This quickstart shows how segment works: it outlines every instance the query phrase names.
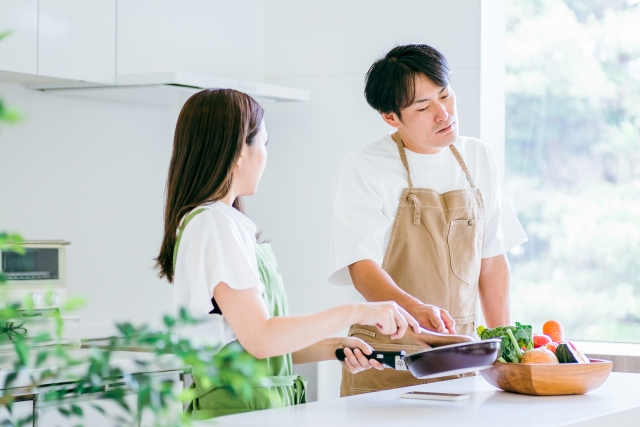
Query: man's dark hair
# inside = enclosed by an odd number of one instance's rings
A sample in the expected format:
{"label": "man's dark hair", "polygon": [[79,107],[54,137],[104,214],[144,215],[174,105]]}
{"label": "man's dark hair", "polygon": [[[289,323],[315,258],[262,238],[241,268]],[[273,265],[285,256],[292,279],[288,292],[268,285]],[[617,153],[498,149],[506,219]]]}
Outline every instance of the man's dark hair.
{"label": "man's dark hair", "polygon": [[400,111],[413,103],[415,95],[415,78],[417,74],[422,74],[439,87],[444,87],[448,85],[451,74],[447,60],[439,51],[427,45],[421,44],[396,46],[382,58],[373,63],[365,77],[365,96],[369,105],[381,113],[396,113],[400,118]]}

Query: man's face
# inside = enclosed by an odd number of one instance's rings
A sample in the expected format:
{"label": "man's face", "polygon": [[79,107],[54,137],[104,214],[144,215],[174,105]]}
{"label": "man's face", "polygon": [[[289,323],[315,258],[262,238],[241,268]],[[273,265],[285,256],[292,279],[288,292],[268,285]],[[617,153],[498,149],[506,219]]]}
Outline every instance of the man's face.
{"label": "man's face", "polygon": [[423,75],[417,74],[415,84],[415,97],[413,103],[400,111],[402,117],[398,118],[395,113],[383,114],[385,121],[399,130],[405,144],[408,149],[415,152],[428,154],[437,152],[455,142],[458,135],[457,112],[456,108],[455,95],[450,86],[439,87]]}

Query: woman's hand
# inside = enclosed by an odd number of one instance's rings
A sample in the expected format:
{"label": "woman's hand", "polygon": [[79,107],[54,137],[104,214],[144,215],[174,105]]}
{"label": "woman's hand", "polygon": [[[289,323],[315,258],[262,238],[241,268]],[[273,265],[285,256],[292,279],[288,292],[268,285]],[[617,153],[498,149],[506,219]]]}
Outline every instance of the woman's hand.
{"label": "woman's hand", "polygon": [[391,339],[398,339],[403,337],[407,329],[411,327],[416,333],[420,333],[420,326],[417,320],[395,302],[390,301],[384,302],[372,302],[358,304],[361,311],[359,323],[364,325],[375,326],[383,334],[390,335]]}
{"label": "woman's hand", "polygon": [[364,355],[370,355],[374,349],[361,339],[354,337],[344,337],[337,348],[343,348],[346,356],[344,362],[341,362],[346,369],[353,374],[372,368],[380,370],[384,369],[384,365],[374,359],[370,360]]}

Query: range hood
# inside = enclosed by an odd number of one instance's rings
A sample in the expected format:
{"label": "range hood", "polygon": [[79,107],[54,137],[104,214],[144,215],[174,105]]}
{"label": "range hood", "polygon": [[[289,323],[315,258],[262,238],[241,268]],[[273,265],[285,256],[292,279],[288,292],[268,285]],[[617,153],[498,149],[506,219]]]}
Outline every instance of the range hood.
{"label": "range hood", "polygon": [[235,89],[246,93],[260,101],[280,102],[285,101],[306,101],[310,99],[309,90],[267,84],[263,83],[221,78],[205,75],[181,72],[161,72],[159,73],[125,74],[117,75],[115,85],[94,84],[89,82],[63,81],[26,84],[27,88],[58,95],[164,107],[181,108],[185,101],[193,94],[207,88],[226,88]]}

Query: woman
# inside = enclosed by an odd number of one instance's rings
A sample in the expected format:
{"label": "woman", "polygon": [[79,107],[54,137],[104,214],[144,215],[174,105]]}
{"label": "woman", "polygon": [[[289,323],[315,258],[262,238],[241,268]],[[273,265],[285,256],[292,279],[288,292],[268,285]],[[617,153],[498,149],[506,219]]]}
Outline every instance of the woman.
{"label": "woman", "polygon": [[336,348],[344,348],[347,355],[344,365],[352,374],[369,368],[384,369],[379,362],[366,360],[373,348],[357,338],[326,338],[355,323],[376,326],[381,333],[400,339],[409,326],[418,332],[418,323],[405,311],[393,302],[365,303],[340,306],[312,315],[287,317],[286,296],[274,255],[268,244],[257,244],[256,227],[244,213],[241,198],[255,193],[266,164],[267,134],[263,119],[263,109],[248,95],[234,90],[212,89],[194,94],[185,104],[178,119],[168,179],[164,237],[158,261],[161,276],[174,283],[174,308],[186,307],[194,316],[208,315],[218,321],[217,329],[208,322],[208,331],[224,344],[237,340],[247,352],[258,359],[265,359],[273,386],[268,389],[257,387],[251,402],[232,396],[223,388],[205,388],[195,383],[196,397],[191,406],[194,417],[199,419],[304,402],[304,379],[292,374],[292,363],[304,363],[335,359]]}

